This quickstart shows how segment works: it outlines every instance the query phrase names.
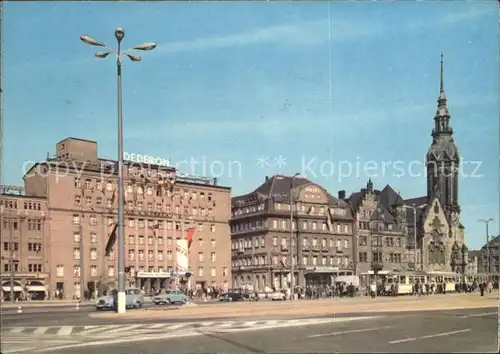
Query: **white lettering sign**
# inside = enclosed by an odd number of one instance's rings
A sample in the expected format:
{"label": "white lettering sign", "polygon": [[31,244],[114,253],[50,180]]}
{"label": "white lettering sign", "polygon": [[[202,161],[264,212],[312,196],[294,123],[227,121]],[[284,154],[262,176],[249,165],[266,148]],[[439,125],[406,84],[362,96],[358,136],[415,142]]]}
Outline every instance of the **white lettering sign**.
{"label": "white lettering sign", "polygon": [[162,158],[148,155],[144,155],[132,153],[124,152],[124,160],[134,162],[140,163],[151,164],[161,166],[169,166],[170,164],[169,160]]}
{"label": "white lettering sign", "polygon": [[306,187],[305,190],[308,193],[319,193],[319,188],[317,187]]}
{"label": "white lettering sign", "polygon": [[306,269],[307,271],[324,272],[332,272],[337,271],[340,269],[337,267],[317,266],[315,267],[313,266],[307,266]]}
{"label": "white lettering sign", "polygon": [[137,272],[137,277],[140,278],[168,278],[171,276],[170,272],[149,272],[139,271],[141,272]]}

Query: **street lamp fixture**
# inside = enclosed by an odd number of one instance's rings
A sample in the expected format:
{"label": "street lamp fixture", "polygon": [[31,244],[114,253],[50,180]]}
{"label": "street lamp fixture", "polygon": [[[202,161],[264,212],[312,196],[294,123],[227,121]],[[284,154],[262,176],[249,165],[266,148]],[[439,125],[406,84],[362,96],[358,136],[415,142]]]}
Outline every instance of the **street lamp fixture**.
{"label": "street lamp fixture", "polygon": [[147,51],[156,48],[156,44],[151,42],[147,42],[133,47],[123,52],[121,50],[121,43],[124,38],[125,32],[123,28],[117,28],[114,33],[117,41],[117,46],[116,50],[108,46],[104,43],[86,35],[79,37],[81,41],[89,45],[103,47],[106,51],[96,52],[95,56],[102,59],[106,58],[110,53],[116,53],[117,77],[117,90],[118,112],[118,207],[118,226],[117,230],[118,252],[118,282],[117,313],[126,313],[125,276],[125,253],[124,230],[124,191],[123,168],[124,163],[123,138],[122,96],[122,64],[121,59],[123,55],[127,56],[131,61],[136,62],[140,61],[141,57],[129,52],[135,50]]}
{"label": "street lamp fixture", "polygon": [[125,34],[123,29],[121,28],[117,28],[115,31],[115,37],[117,40],[119,44],[123,39],[124,37],[124,33]]}
{"label": "street lamp fixture", "polygon": [[106,45],[102,42],[98,41],[94,39],[89,36],[81,36],[80,39],[85,43],[90,45],[97,46],[106,47]]}
{"label": "street lamp fixture", "polygon": [[413,228],[414,248],[414,269],[416,272],[417,268],[417,222],[416,213],[417,209],[422,207],[426,205],[427,204],[423,204],[417,207],[414,203],[412,206],[407,205],[403,205],[403,208],[407,209],[411,209],[413,212]]}
{"label": "street lamp fixture", "polygon": [[491,269],[490,268],[490,257],[489,238],[489,223],[495,220],[492,218],[488,218],[490,219],[479,219],[478,222],[480,222],[485,223],[486,229],[486,249],[487,265],[486,263],[487,268],[486,268],[488,273],[490,273]]}
{"label": "street lamp fixture", "polygon": [[95,55],[96,57],[101,58],[105,58],[111,53],[109,52],[96,52]]}

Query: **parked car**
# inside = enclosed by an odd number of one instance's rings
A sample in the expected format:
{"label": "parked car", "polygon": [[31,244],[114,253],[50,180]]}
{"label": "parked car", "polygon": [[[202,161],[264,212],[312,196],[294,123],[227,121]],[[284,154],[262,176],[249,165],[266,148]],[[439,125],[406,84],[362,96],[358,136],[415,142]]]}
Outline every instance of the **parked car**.
{"label": "parked car", "polygon": [[168,304],[169,302],[169,300],[168,295],[172,292],[168,290],[166,291],[161,293],[157,295],[152,298],[152,302],[156,305]]}
{"label": "parked car", "polygon": [[239,301],[243,301],[245,300],[243,295],[240,293],[233,292],[229,292],[225,293],[219,294],[218,301],[223,302]]}
{"label": "parked car", "polygon": [[[132,288],[126,290],[126,308],[140,308],[144,303],[144,297],[140,289]],[[96,305],[96,310],[114,309],[116,308],[115,299],[117,295],[116,289],[109,294],[98,298]]]}
{"label": "parked car", "polygon": [[278,292],[269,293],[267,297],[273,301],[284,301],[286,297],[285,293],[280,291],[276,291]]}
{"label": "parked car", "polygon": [[175,291],[168,293],[165,297],[168,303],[172,304],[176,304],[181,303],[179,304],[184,304],[188,302],[188,297],[181,291]]}

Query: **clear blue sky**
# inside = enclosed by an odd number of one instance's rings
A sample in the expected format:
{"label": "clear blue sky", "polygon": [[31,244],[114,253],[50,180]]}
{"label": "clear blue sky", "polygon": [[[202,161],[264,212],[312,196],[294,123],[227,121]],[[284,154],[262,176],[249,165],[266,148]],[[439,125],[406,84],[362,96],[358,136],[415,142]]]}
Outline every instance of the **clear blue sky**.
{"label": "clear blue sky", "polygon": [[[476,248],[484,242],[484,226],[476,222],[478,218],[498,217],[498,149],[499,85],[498,10],[496,2],[462,2],[456,1],[376,3],[359,1],[354,3],[259,3],[241,2],[185,3],[9,2],[5,4],[4,51],[5,155],[5,183],[21,184],[23,161],[44,159],[47,152],[55,153],[55,142],[69,136],[97,140],[101,157],[116,158],[116,74],[113,57],[102,60],[93,57],[94,49],[80,42],[79,35],[87,34],[110,44],[114,42],[113,31],[118,26],[126,29],[125,47],[152,40],[159,44],[156,51],[144,53],[142,63],[124,63],[124,115],[126,151],[168,158],[174,163],[191,158],[207,161],[209,167],[219,160],[225,171],[214,170],[223,184],[232,186],[234,195],[249,192],[270,174],[303,172],[335,194],[342,188],[349,193],[363,187],[370,175],[377,189],[390,184],[405,197],[424,195],[426,191],[424,170],[413,168],[420,176],[401,175],[390,167],[383,171],[382,163],[399,161],[406,166],[414,160],[423,161],[430,143],[439,85],[440,52],[445,55],[445,84],[456,140],[464,160],[482,162],[474,176],[460,179],[460,200],[468,244]],[[344,177],[330,170],[331,165],[338,167],[343,160],[361,164],[372,160],[376,167]],[[256,157],[267,157],[265,166],[258,166]],[[311,172],[303,167],[316,155]],[[471,175],[474,167],[470,164],[464,168],[464,174]],[[491,233],[498,233],[498,226],[495,222]],[[185,172],[204,173],[201,168]]]}

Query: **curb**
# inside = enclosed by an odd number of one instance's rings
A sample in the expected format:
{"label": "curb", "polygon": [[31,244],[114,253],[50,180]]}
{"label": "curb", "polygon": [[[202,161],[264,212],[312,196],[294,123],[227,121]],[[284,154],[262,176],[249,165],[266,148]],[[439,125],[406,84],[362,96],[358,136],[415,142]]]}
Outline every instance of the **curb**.
{"label": "curb", "polygon": [[[215,311],[202,313],[198,312],[184,312],[180,307],[178,312],[171,312],[169,317],[170,319],[197,318],[201,319],[206,318],[240,318],[264,316],[295,316],[312,315],[317,316],[333,314],[367,313],[388,312],[405,312],[428,311],[451,310],[485,308],[497,306],[497,303],[493,304],[491,300],[477,304],[472,303],[458,304],[455,305],[449,302],[433,304],[426,301],[422,298],[416,299],[410,305],[408,302],[388,308],[379,306],[380,303],[369,303],[364,306],[358,306],[361,304],[350,304],[350,306],[323,306],[314,308],[302,307],[298,308],[293,306],[283,309],[281,306],[273,309],[266,308],[256,309],[243,309],[233,308],[222,311]],[[96,318],[140,318],[146,316],[148,317],[161,318],[168,315],[164,313],[151,311],[147,314],[146,311],[121,314],[89,314],[89,317]]]}

